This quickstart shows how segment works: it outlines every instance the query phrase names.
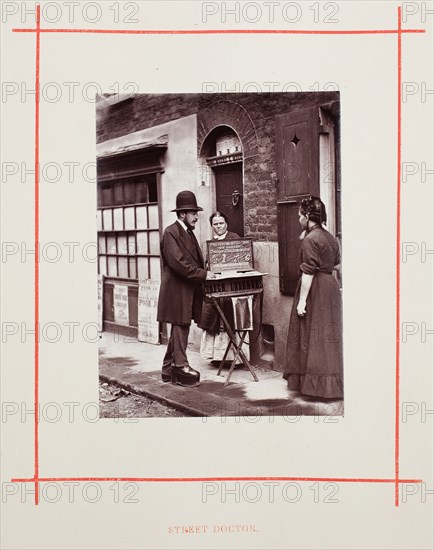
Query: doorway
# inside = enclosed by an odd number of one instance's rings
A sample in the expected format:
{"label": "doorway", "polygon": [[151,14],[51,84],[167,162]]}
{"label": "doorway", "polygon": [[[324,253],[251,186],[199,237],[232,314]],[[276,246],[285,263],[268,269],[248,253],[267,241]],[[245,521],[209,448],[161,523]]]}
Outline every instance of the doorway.
{"label": "doorway", "polygon": [[237,233],[240,237],[244,237],[244,216],[243,185],[242,162],[228,164],[219,166],[214,168],[215,178],[216,200],[216,210],[221,211],[227,215],[228,219],[228,226],[230,231]]}

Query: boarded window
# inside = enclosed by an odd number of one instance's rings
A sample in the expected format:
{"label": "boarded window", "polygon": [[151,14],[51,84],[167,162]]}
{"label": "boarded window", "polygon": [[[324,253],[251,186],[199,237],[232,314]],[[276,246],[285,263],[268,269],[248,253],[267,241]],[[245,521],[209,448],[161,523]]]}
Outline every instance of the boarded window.
{"label": "boarded window", "polygon": [[115,285],[123,285],[127,287],[128,304],[127,311],[126,328],[136,330],[138,325],[138,279],[160,278],[160,252],[159,248],[160,232],[159,205],[159,185],[163,168],[161,164],[161,153],[164,149],[157,149],[147,152],[131,152],[98,159],[97,166],[98,183],[97,188],[98,272],[104,276],[103,301],[103,313],[104,329],[119,328],[115,312],[116,306],[113,295]]}

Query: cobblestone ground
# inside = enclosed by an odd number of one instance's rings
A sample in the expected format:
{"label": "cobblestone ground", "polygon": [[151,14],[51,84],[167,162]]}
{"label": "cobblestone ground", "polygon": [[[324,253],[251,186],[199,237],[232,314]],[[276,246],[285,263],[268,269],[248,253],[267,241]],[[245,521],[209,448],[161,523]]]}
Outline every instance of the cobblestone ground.
{"label": "cobblestone ground", "polygon": [[152,400],[142,395],[137,395],[118,387],[113,384],[105,383],[100,383],[99,393],[100,411],[100,418],[117,418],[115,417],[128,418],[161,417],[184,417],[188,415],[157,401]]}

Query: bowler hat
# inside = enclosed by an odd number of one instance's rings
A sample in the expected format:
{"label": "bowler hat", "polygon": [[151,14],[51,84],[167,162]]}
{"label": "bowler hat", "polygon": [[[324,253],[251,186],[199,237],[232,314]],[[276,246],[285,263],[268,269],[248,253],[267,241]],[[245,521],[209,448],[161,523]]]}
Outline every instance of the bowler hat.
{"label": "bowler hat", "polygon": [[197,205],[196,197],[194,193],[188,190],[178,192],[176,199],[176,208],[172,210],[172,212],[193,210],[191,211],[202,211],[203,209]]}

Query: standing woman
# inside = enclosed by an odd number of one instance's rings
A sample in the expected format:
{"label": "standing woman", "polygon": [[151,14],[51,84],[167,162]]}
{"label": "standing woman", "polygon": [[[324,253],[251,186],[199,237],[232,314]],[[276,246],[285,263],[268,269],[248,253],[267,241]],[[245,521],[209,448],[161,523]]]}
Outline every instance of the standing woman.
{"label": "standing woman", "polygon": [[340,290],[336,280],[332,273],[334,269],[339,269],[341,260],[339,242],[323,226],[327,220],[325,207],[320,198],[311,196],[302,200],[299,212],[299,221],[303,231],[300,237],[302,241],[300,252],[300,268],[302,273],[297,288],[291,313],[287,345],[286,364],[283,376],[287,381],[289,390],[296,390],[305,395],[321,398],[343,399],[342,306]]}

